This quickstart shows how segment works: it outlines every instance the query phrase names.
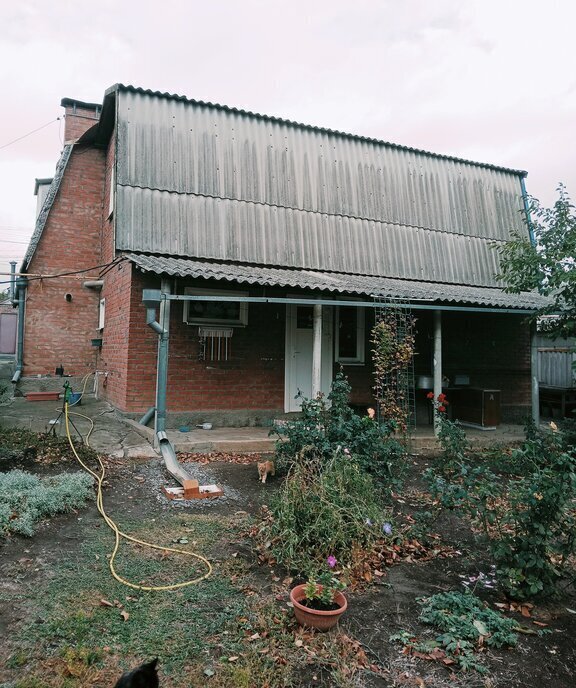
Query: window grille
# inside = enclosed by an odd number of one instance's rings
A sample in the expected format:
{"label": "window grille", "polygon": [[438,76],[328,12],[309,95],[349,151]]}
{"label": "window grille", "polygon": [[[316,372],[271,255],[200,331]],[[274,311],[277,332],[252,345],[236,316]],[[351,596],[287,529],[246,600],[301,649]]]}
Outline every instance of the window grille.
{"label": "window grille", "polygon": [[220,361],[228,361],[231,357],[231,340],[233,332],[233,328],[203,327],[198,327],[199,345],[199,360]]}

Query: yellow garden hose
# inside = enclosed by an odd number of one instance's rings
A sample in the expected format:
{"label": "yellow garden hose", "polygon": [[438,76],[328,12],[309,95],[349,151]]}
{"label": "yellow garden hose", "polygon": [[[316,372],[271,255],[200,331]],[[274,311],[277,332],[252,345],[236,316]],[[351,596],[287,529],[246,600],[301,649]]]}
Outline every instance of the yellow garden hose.
{"label": "yellow garden hose", "polygon": [[[82,460],[75,449],[70,433],[68,402],[65,400],[65,420],[66,434],[73,453],[80,464],[97,482],[97,508],[106,523],[115,534],[115,545],[109,561],[109,566],[112,576],[121,583],[131,588],[146,591],[165,591],[178,589],[196,584],[209,577],[212,572],[212,567],[209,561],[200,554],[175,548],[161,546],[137,539],[121,531],[116,524],[106,513],[104,508],[102,486],[105,476],[105,468],[99,456],[97,458],[100,468],[99,474],[90,469]],[[161,586],[146,586],[133,583],[121,577],[116,571],[114,564],[115,558],[119,548],[121,538],[140,545],[165,552],[172,552],[189,556],[202,561],[208,569],[206,573],[200,577],[179,583]],[[91,418],[76,411],[69,414],[79,416],[91,422],[91,427],[85,440],[85,444],[89,446],[89,438],[94,428],[94,424]]]}

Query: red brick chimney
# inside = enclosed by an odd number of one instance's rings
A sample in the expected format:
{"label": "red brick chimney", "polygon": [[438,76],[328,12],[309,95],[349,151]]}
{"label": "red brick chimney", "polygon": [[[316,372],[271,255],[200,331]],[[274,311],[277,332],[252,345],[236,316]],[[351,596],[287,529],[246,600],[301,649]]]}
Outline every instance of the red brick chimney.
{"label": "red brick chimney", "polygon": [[65,119],[64,140],[66,144],[74,141],[81,137],[85,132],[98,122],[101,112],[102,104],[86,103],[75,99],[63,98],[61,104],[65,109]]}

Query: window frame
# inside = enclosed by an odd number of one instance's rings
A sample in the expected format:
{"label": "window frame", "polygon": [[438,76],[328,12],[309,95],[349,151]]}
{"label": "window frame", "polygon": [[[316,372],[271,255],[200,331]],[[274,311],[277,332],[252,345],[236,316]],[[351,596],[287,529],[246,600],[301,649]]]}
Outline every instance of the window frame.
{"label": "window frame", "polygon": [[[360,366],[365,365],[365,308],[355,307],[352,299],[350,306],[337,306],[336,310],[335,331],[335,347],[334,358],[335,362],[345,365],[353,365]],[[355,308],[357,314],[356,329],[356,356],[352,357],[339,356],[340,336],[340,308]]]}
{"label": "window frame", "polygon": [[[189,325],[195,325],[199,326],[206,325],[211,325],[233,327],[246,327],[248,323],[248,302],[238,302],[239,306],[239,317],[236,319],[220,318],[202,317],[189,317],[189,313],[191,301],[184,301],[183,314],[183,322]],[[223,290],[192,287],[184,287],[184,295],[204,296],[249,296],[249,292],[232,290]]]}

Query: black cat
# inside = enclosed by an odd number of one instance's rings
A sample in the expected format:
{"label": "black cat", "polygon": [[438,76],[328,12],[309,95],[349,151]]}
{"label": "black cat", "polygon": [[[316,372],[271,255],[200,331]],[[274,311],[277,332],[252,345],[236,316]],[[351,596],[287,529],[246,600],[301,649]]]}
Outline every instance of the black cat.
{"label": "black cat", "polygon": [[123,674],[113,688],[159,688],[159,681],[156,666],[159,658],[156,658],[150,662],[142,665],[131,671]]}

